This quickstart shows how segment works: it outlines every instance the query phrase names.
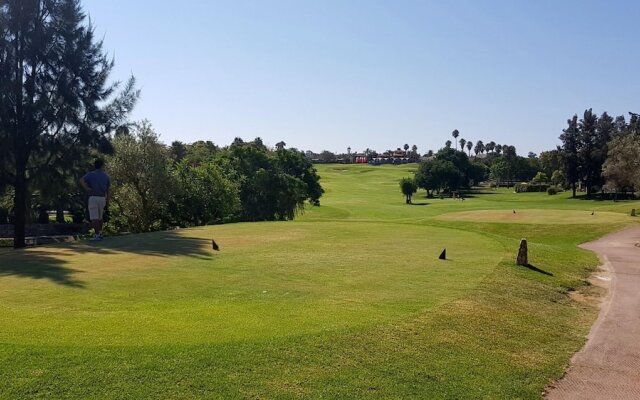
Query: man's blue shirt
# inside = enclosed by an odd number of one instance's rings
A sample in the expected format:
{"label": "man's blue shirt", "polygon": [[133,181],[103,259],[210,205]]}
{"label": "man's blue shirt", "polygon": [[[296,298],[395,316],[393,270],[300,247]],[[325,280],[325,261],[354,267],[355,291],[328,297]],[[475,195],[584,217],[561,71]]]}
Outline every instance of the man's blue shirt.
{"label": "man's blue shirt", "polygon": [[86,174],[83,178],[84,180],[91,190],[90,192],[90,196],[94,196],[105,197],[110,187],[110,178],[104,171],[100,170],[95,170]]}

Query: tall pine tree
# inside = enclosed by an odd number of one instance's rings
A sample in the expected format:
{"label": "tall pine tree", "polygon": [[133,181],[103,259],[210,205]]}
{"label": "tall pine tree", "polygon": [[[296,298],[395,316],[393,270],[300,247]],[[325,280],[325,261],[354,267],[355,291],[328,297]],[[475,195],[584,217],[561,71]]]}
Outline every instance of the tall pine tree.
{"label": "tall pine tree", "polygon": [[610,116],[605,111],[599,118],[597,122],[595,139],[594,144],[594,148],[592,152],[592,159],[595,172],[593,178],[593,184],[599,186],[603,192],[605,181],[602,174],[603,170],[603,166],[606,160],[608,151],[608,144],[614,135],[615,129],[614,118]]}
{"label": "tall pine tree", "polygon": [[576,184],[579,179],[579,157],[578,152],[579,142],[578,119],[576,114],[572,119],[567,120],[568,126],[562,133],[560,139],[562,142],[563,168],[565,177],[572,188],[573,197],[576,197]]}
{"label": "tall pine tree", "polygon": [[597,144],[597,128],[598,116],[590,109],[584,111],[583,117],[579,122],[578,128],[579,132],[578,136],[579,140],[578,148],[579,168],[580,178],[585,184],[587,195],[591,195],[594,184],[600,179],[601,173],[601,168],[594,156]]}
{"label": "tall pine tree", "polygon": [[0,149],[2,160],[0,180],[15,188],[14,204],[15,221],[14,246],[18,248],[25,246],[25,229],[30,182],[60,162],[68,153],[66,149],[84,147],[89,148],[104,145],[111,131],[120,124],[134,105],[138,95],[132,77],[119,93],[119,83],[109,84],[108,78],[114,64],[103,51],[101,41],[94,40],[94,30],[87,21],[78,0],[0,0]]}

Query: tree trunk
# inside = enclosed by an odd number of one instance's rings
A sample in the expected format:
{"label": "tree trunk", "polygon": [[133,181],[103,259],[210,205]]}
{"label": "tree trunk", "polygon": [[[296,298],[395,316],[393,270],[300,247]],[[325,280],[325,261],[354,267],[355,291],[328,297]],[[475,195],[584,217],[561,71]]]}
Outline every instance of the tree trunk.
{"label": "tree trunk", "polygon": [[575,198],[576,196],[576,183],[574,182],[572,182],[572,197]]}
{"label": "tree trunk", "polygon": [[65,223],[65,220],[64,209],[62,206],[58,206],[56,209],[56,222],[59,223]]}
{"label": "tree trunk", "polygon": [[26,169],[24,162],[17,161],[16,176],[14,188],[15,189],[14,202],[14,249],[23,248],[26,246],[25,238],[26,234],[26,224],[27,208],[26,204],[27,196],[27,184],[25,168]]}

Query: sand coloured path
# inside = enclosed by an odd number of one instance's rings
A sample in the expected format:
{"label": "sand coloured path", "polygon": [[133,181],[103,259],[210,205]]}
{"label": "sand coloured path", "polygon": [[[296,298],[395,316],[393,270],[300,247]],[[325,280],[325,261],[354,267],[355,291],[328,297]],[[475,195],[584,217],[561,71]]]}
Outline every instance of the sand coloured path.
{"label": "sand coloured path", "polygon": [[564,378],[554,384],[547,395],[547,399],[640,399],[640,226],[634,226],[580,246],[598,253],[605,267],[610,270],[611,280],[610,292],[602,307],[599,318],[592,328],[586,346],[572,358],[571,366]]}

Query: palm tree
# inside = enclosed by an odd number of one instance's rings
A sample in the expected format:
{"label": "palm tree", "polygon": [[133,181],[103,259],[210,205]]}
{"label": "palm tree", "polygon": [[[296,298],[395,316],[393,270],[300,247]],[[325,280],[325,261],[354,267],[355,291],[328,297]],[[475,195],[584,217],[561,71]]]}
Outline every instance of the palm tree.
{"label": "palm tree", "polygon": [[464,148],[467,141],[465,140],[467,139],[461,138],[459,141],[461,148],[462,151],[464,151]]}
{"label": "palm tree", "polygon": [[474,147],[474,150],[473,148],[476,158],[481,151],[482,141],[478,141]]}
{"label": "palm tree", "polygon": [[477,149],[476,154],[476,156],[478,152],[480,153],[484,153],[485,149],[485,147],[483,141],[479,140],[476,145]]}
{"label": "palm tree", "polygon": [[452,142],[451,140],[448,140],[445,142],[445,146],[448,148],[452,147],[451,146]]}
{"label": "palm tree", "polygon": [[412,147],[412,152],[417,154],[418,147],[414,144]]}
{"label": "palm tree", "polygon": [[495,149],[496,154],[498,154],[499,155],[502,151],[502,145],[498,144],[496,144],[494,149]]}
{"label": "palm tree", "polygon": [[411,147],[407,144],[404,144],[403,149],[404,147],[405,152],[409,150],[408,149]]}
{"label": "palm tree", "polygon": [[472,141],[468,141],[466,144],[469,154],[470,157],[471,154],[471,150],[473,147],[473,143]]}
{"label": "palm tree", "polygon": [[496,143],[493,141],[489,141],[491,142],[487,143],[485,147],[486,147],[487,152],[493,152],[495,149]]}
{"label": "palm tree", "polygon": [[284,141],[279,141],[281,142],[276,143],[276,145],[275,145],[277,150],[283,150],[285,148],[286,144]]}
{"label": "palm tree", "polygon": [[[454,129],[452,133],[452,137],[453,136],[456,141],[459,135],[459,131],[456,129]],[[456,151],[457,149],[457,141],[456,143]]]}

